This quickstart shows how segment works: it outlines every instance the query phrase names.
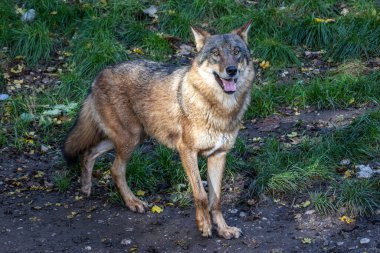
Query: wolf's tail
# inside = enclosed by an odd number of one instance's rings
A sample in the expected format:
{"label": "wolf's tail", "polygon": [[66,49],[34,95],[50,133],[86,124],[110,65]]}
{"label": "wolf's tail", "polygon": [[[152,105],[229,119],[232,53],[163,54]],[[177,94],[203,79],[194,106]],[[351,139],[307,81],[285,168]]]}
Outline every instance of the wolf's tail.
{"label": "wolf's tail", "polygon": [[78,117],[74,125],[71,129],[65,140],[64,146],[62,151],[65,159],[70,166],[78,162],[78,159],[81,154],[101,141],[103,137],[103,132],[99,127],[93,116],[93,113],[91,109],[91,100],[90,95],[85,101]]}

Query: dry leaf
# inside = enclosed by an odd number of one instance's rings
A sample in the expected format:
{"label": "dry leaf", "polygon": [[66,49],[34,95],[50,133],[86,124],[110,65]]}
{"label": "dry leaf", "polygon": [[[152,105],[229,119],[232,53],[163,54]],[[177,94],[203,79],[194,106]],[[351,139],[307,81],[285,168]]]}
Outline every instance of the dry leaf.
{"label": "dry leaf", "polygon": [[308,200],[306,201],[301,203],[301,206],[305,208],[309,206],[310,206],[311,202]]}
{"label": "dry leaf", "polygon": [[307,237],[306,237],[302,239],[302,243],[305,244],[311,244],[312,243],[312,239]]}
{"label": "dry leaf", "polygon": [[163,209],[160,207],[156,205],[154,205],[151,209],[152,213],[159,213],[163,212]]}
{"label": "dry leaf", "polygon": [[351,217],[345,216],[343,216],[339,218],[340,220],[348,224],[355,222],[355,219]]}

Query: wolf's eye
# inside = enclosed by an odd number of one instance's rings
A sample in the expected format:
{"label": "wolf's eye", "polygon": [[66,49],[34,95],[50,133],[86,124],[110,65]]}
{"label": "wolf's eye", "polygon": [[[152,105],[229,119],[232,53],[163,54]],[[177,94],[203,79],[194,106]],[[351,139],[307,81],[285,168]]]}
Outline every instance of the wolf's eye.
{"label": "wolf's eye", "polygon": [[216,49],[212,50],[212,52],[213,56],[217,56],[216,57],[220,55],[220,53],[218,49]]}
{"label": "wolf's eye", "polygon": [[234,56],[235,55],[239,55],[240,53],[240,49],[238,48],[234,48],[233,51]]}

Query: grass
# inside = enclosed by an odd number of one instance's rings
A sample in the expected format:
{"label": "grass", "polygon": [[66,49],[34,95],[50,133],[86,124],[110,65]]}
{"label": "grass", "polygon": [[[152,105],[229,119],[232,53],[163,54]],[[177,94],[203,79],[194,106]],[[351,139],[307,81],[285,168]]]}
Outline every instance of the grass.
{"label": "grass", "polygon": [[[174,56],[180,44],[192,44],[190,25],[200,26],[212,32],[228,32],[253,19],[253,26],[248,38],[254,59],[270,61],[271,68],[264,70],[260,68],[259,82],[253,87],[251,104],[246,115],[247,120],[272,114],[282,107],[328,109],[359,107],[369,104],[380,104],[380,70],[368,68],[367,61],[380,56],[380,6],[376,0],[341,1],[277,0],[263,1],[253,4],[249,1],[206,0],[184,1],[174,0],[154,2],[158,7],[157,18],[150,17],[143,12],[152,2],[135,0],[127,1],[68,1],[31,0],[22,5],[16,0],[0,2],[0,53],[1,65],[0,91],[12,95],[7,101],[0,101],[1,126],[0,131],[0,147],[10,146],[26,152],[37,151],[41,145],[51,145],[54,149],[59,147],[74,118],[97,72],[106,66],[130,59],[141,58],[163,61],[179,62]],[[317,211],[324,214],[343,210],[353,214],[370,214],[379,206],[379,180],[343,179],[333,171],[340,159],[347,157],[358,163],[376,159],[379,150],[378,113],[372,113],[362,117],[350,126],[324,135],[305,139],[295,147],[287,148],[276,139],[267,139],[262,150],[251,150],[244,139],[238,138],[233,151],[227,158],[227,175],[232,176],[238,172],[247,171],[256,175],[250,185],[251,193],[296,194],[307,191]],[[127,168],[128,181],[132,188],[153,191],[165,185],[171,186],[177,201],[185,205],[189,200],[189,191],[184,185],[187,181],[177,154],[163,146],[153,143],[151,148],[143,147],[135,151]],[[314,68],[312,60],[304,57],[304,51],[326,51],[318,60],[333,68],[325,74],[313,75],[304,70],[310,66]],[[26,75],[46,77],[52,74],[59,80],[40,92],[34,86],[37,82],[25,80]],[[79,104],[74,109],[53,117],[47,117],[42,114],[58,104],[69,105],[72,101]],[[62,174],[56,176],[56,186],[64,192],[70,184],[72,175]],[[35,20],[29,23],[21,21],[21,14],[32,7],[37,13]],[[279,75],[284,68],[297,71],[292,80],[284,84]],[[23,85],[31,85],[31,89],[21,89],[17,92],[9,91],[15,80],[25,79]],[[12,73],[11,68],[21,61],[14,58],[21,55],[26,68],[20,73]],[[206,160],[201,158],[199,165],[204,179],[206,175]],[[46,74],[46,68],[53,66],[62,71]],[[343,2],[349,11],[346,15],[341,15]],[[112,198],[120,201],[120,197],[115,191],[111,191]],[[331,18],[334,22],[323,22]],[[108,162],[100,167],[108,167]]]}
{"label": "grass", "polygon": [[255,168],[256,178],[250,183],[251,194],[259,194],[265,191],[277,194],[299,193],[326,181],[335,182],[330,186],[333,187],[335,201],[330,201],[328,192],[322,192],[311,195],[316,207],[322,213],[344,208],[345,212],[354,215],[372,214],[380,206],[379,179],[361,180],[353,178],[344,179],[341,175],[337,175],[335,171],[341,160],[348,158],[354,163],[367,162],[377,159],[380,152],[380,111],[378,110],[361,117],[349,126],[345,127],[334,132],[310,139],[306,138],[297,147],[287,148],[277,140],[273,139],[267,140],[263,149],[258,153],[250,167]]}
{"label": "grass", "polygon": [[54,184],[58,189],[59,192],[65,192],[69,189],[71,182],[71,176],[68,174],[71,174],[67,171],[57,171],[54,176],[53,178]]}
{"label": "grass", "polygon": [[[300,80],[291,85],[285,85],[274,83],[263,84],[265,86],[255,87],[252,91],[252,97],[251,104],[246,115],[247,118],[257,117],[269,115],[273,113],[281,106],[286,105],[303,109],[312,106],[318,109],[334,109],[345,108],[349,106],[359,106],[368,103],[374,103],[378,104],[380,101],[380,88],[377,84],[380,80],[380,71],[377,70],[367,75],[356,76],[356,74],[351,74],[342,73],[334,74],[324,77],[317,77],[306,83]],[[343,68],[342,72],[346,72]]]}

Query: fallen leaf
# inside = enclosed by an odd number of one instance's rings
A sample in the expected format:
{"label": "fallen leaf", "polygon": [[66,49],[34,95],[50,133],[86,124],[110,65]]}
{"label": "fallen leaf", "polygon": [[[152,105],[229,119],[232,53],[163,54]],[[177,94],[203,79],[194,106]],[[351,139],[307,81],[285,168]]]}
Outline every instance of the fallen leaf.
{"label": "fallen leaf", "polygon": [[292,132],[288,134],[287,133],[287,137],[292,138],[296,137],[298,134],[297,132]]}
{"label": "fallen leaf", "polygon": [[35,217],[30,217],[29,220],[33,222],[36,222],[42,220],[38,217],[37,217],[33,216]]}
{"label": "fallen leaf", "polygon": [[163,209],[160,207],[156,205],[154,205],[151,209],[152,213],[159,213],[163,212]]}
{"label": "fallen leaf", "polygon": [[311,244],[312,243],[312,239],[307,237],[306,237],[302,239],[302,243],[305,244]]}
{"label": "fallen leaf", "polygon": [[351,178],[353,176],[354,172],[353,170],[346,170],[344,173],[344,178],[346,179],[347,178]]}
{"label": "fallen leaf", "polygon": [[143,55],[144,53],[143,49],[141,48],[134,48],[133,47],[132,52],[136,54]]}
{"label": "fallen leaf", "polygon": [[136,192],[137,197],[138,196],[144,196],[145,195],[145,191],[139,190]]}
{"label": "fallen leaf", "polygon": [[259,65],[262,69],[266,69],[270,67],[270,65],[269,61],[263,60],[265,61],[262,61]]}
{"label": "fallen leaf", "polygon": [[343,216],[339,218],[342,222],[344,222],[348,224],[355,222],[355,219],[351,217],[345,216]]}
{"label": "fallen leaf", "polygon": [[310,206],[311,202],[309,200],[305,200],[307,201],[301,203],[301,206],[305,208],[309,206]]}
{"label": "fallen leaf", "polygon": [[25,66],[24,64],[18,64],[17,66],[10,69],[10,72],[13,73],[17,74],[18,73],[22,72]]}
{"label": "fallen leaf", "polygon": [[67,218],[70,219],[74,218],[78,213],[79,212],[76,212],[72,211],[68,216],[67,214]]}

